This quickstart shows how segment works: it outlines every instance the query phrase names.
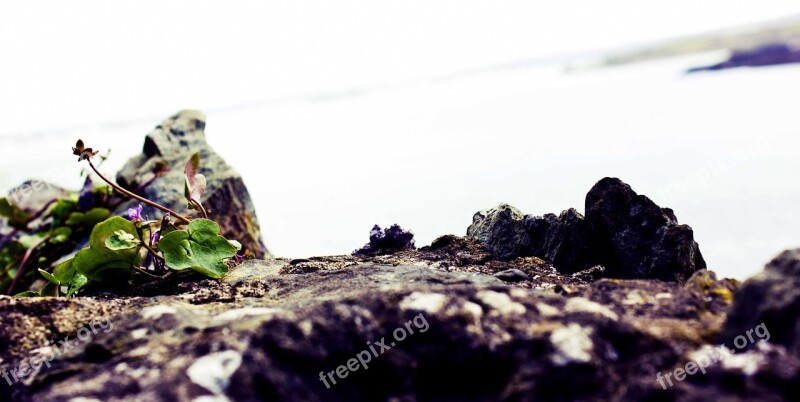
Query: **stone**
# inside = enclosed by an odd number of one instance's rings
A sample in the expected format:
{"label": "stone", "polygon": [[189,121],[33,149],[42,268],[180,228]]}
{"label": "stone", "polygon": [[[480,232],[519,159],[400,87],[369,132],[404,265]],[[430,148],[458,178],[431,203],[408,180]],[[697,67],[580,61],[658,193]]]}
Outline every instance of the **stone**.
{"label": "stone", "polygon": [[585,209],[586,213],[586,221],[593,263],[603,265],[607,270],[605,276],[623,278],[647,278],[683,282],[694,272],[707,266],[694,239],[691,227],[679,224],[675,215],[671,209],[660,207],[644,195],[639,195],[628,185],[616,178],[604,178],[595,184],[586,197]]}
{"label": "stone", "polygon": [[583,216],[574,209],[564,210],[557,218],[554,214],[548,214],[542,217],[525,216],[526,226],[529,230],[533,245],[530,255],[538,256],[552,263],[561,273],[570,274],[581,271],[590,266],[586,224]]}
{"label": "stone", "polygon": [[[243,178],[207,144],[204,132],[206,122],[205,115],[200,111],[184,110],[164,121],[146,136],[142,153],[130,159],[118,173],[116,179],[121,186],[185,215],[190,213],[184,194],[184,168],[186,163],[195,152],[201,152],[200,171],[207,179],[207,189],[202,200],[203,207],[211,211],[210,217],[220,225],[222,235],[240,242],[244,249],[250,250],[259,258],[269,257],[270,253],[264,244],[256,212]],[[166,163],[170,170],[165,175],[150,182],[158,165]],[[144,204],[144,215],[152,219],[160,219],[162,213]],[[139,203],[133,200],[120,205],[116,210],[115,214],[124,214],[128,208],[133,208]]]}
{"label": "stone", "polygon": [[769,342],[785,347],[793,356],[800,357],[800,249],[785,250],[768,263],[763,271],[747,280],[735,294],[733,304],[727,318],[721,340],[729,343],[734,341],[737,336],[747,336],[748,331],[753,331],[762,323],[770,335]]}
{"label": "stone", "polygon": [[557,216],[551,213],[540,216],[524,215],[517,209],[507,204],[475,214],[472,225],[467,230],[468,237],[479,242],[498,260],[509,260],[519,257],[535,256],[550,262],[562,274],[574,274],[599,265],[603,267],[602,276],[617,278],[645,278],[683,282],[694,272],[707,267],[695,239],[691,227],[679,224],[672,210],[660,207],[648,198],[633,191],[630,186],[615,178],[603,178],[586,195],[586,217],[571,207]]}
{"label": "stone", "polygon": [[530,255],[532,243],[531,238],[525,224],[525,216],[519,210],[508,204],[502,204],[497,207],[479,212],[474,215],[472,224],[467,228],[467,236],[481,243],[492,253],[493,257],[499,260],[509,260],[516,257]]}
{"label": "stone", "polygon": [[502,271],[493,274],[493,276],[506,282],[512,282],[510,283],[520,282],[528,279],[528,275],[524,272],[518,269],[510,269]]}
{"label": "stone", "polygon": [[383,230],[376,224],[370,232],[370,241],[363,247],[353,252],[353,255],[381,255],[390,254],[405,250],[412,250],[415,248],[414,241],[414,237],[413,233],[403,230],[399,225],[395,224],[390,227]]}
{"label": "stone", "polygon": [[[451,237],[439,239],[437,246],[385,255],[314,257],[303,260],[250,260],[236,267],[222,280],[187,280],[178,275],[121,294],[97,293],[71,299],[45,298],[16,298],[0,296],[0,375],[30,363],[33,356],[53,356],[22,381],[0,379],[0,401],[38,402],[94,400],[195,401],[302,400],[306,401],[453,400],[686,400],[697,394],[708,400],[782,400],[796,390],[800,361],[778,346],[749,351],[740,358],[708,368],[708,375],[697,375],[663,390],[656,376],[684,366],[691,356],[709,348],[730,305],[709,286],[685,287],[673,282],[634,280],[580,281],[539,266],[529,267],[524,258],[507,262],[484,259],[484,250],[467,239]],[[506,283],[491,274],[514,269],[533,270],[528,275],[544,279]],[[322,265],[317,271],[292,274],[283,268],[313,262]],[[56,357],[47,346],[67,338],[72,348]],[[568,297],[552,291],[557,284],[571,287]],[[631,305],[632,295],[643,302]]]}

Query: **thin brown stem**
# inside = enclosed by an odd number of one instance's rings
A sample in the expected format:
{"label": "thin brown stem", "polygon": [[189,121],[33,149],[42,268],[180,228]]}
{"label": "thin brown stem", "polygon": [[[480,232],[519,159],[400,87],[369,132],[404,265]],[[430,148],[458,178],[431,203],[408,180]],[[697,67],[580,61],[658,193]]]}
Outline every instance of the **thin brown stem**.
{"label": "thin brown stem", "polygon": [[95,167],[90,159],[86,159],[91,167],[98,176],[116,190],[129,197],[137,200],[174,216],[180,221],[186,224],[191,223],[191,220],[176,212],[166,207],[142,197],[139,196],[121,187],[101,174]]}
{"label": "thin brown stem", "polygon": [[146,275],[152,277],[160,279],[164,279],[170,276],[172,272],[173,271],[168,271],[166,274],[162,275],[158,275],[151,273],[144,269],[140,267],[133,266],[130,268],[138,272]]}
{"label": "thin brown stem", "polygon": [[208,214],[206,210],[200,203],[200,202],[190,197],[190,203],[195,206],[195,209],[199,210],[203,215],[205,219],[208,219]]}
{"label": "thin brown stem", "polygon": [[50,236],[46,236],[39,240],[35,243],[27,250],[22,259],[17,270],[16,274],[8,288],[7,292],[8,296],[13,294],[13,290],[18,280],[22,277],[25,270],[27,261],[29,260],[32,254],[37,248],[50,239]]}
{"label": "thin brown stem", "polygon": [[163,261],[164,259],[163,257],[158,254],[156,250],[152,248],[153,247],[147,244],[143,243],[141,244],[156,258]]}

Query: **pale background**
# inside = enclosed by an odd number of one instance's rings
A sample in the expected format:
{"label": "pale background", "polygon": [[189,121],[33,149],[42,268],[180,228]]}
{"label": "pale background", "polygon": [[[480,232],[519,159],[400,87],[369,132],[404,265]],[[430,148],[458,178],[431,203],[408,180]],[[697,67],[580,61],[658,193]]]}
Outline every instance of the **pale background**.
{"label": "pale background", "polygon": [[800,245],[800,192],[797,184],[799,132],[797,113],[800,67],[790,66],[684,75],[686,68],[718,60],[723,54],[707,54],[604,69],[564,69],[596,56],[663,39],[800,14],[798,1],[562,1],[556,2],[438,1],[368,2],[293,1],[289,2],[138,2],[125,5],[102,2],[5,2],[0,5],[0,192],[34,176],[77,187],[79,167],[69,148],[79,136],[95,148],[113,148],[105,170],[113,172],[141,148],[143,135],[177,110],[191,108],[206,111],[208,141],[243,174],[253,196],[268,246],[276,255],[294,257],[348,253],[366,242],[371,225],[398,223],[414,231],[421,246],[446,233],[464,234],[474,212],[506,201],[529,213],[540,214],[575,207],[582,211],[584,195],[599,178],[616,175],[663,206],[673,207],[680,221],[691,225],[710,267],[724,276],[743,278],[756,272],[779,250]]}

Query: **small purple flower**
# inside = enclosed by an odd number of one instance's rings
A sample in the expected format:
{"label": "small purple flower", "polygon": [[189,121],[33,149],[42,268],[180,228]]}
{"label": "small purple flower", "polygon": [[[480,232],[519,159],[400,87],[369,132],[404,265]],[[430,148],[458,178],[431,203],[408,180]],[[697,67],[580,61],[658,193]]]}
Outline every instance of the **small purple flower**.
{"label": "small purple flower", "polygon": [[128,216],[129,220],[134,221],[139,221],[143,220],[141,215],[143,208],[140,204],[135,210],[131,208],[132,209],[128,209]]}
{"label": "small purple flower", "polygon": [[152,234],[151,239],[151,244],[154,244],[159,242],[160,238],[160,234],[157,232],[156,232]]}

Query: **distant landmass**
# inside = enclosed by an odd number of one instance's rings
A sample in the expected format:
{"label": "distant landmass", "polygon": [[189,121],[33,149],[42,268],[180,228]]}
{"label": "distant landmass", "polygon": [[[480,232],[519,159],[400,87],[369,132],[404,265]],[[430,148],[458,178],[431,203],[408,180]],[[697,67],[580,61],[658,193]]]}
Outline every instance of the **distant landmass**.
{"label": "distant landmass", "polygon": [[800,14],[784,19],[679,38],[643,46],[636,49],[609,55],[601,60],[600,66],[614,66],[714,51],[728,51],[732,54],[728,60],[714,65],[691,69],[690,72],[746,66],[753,67],[800,62]]}

